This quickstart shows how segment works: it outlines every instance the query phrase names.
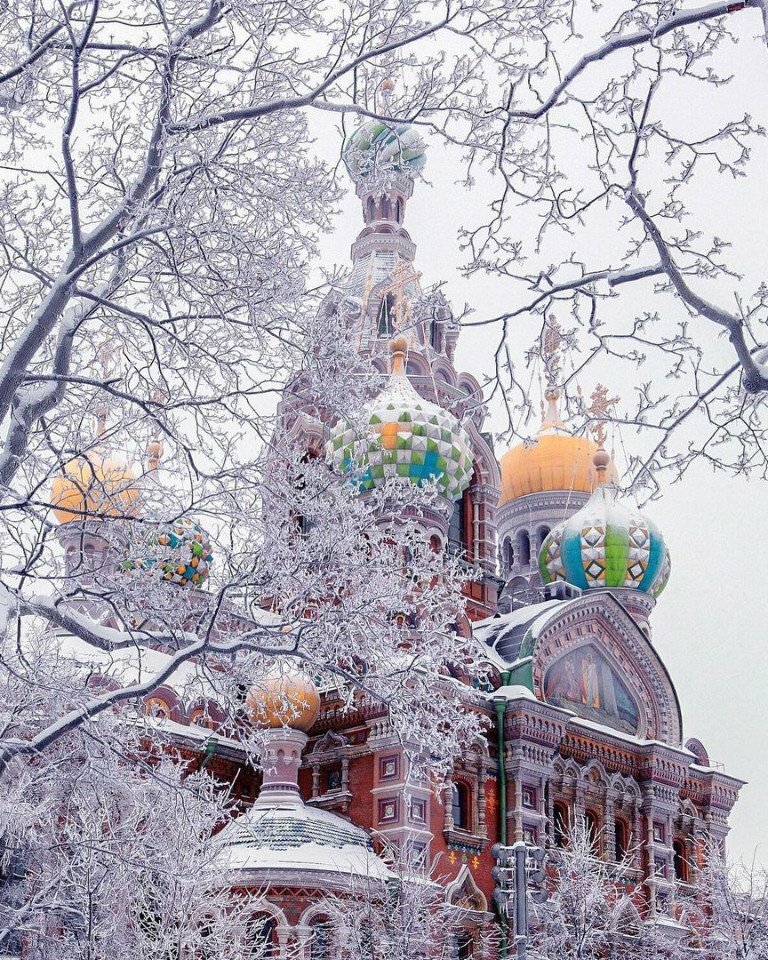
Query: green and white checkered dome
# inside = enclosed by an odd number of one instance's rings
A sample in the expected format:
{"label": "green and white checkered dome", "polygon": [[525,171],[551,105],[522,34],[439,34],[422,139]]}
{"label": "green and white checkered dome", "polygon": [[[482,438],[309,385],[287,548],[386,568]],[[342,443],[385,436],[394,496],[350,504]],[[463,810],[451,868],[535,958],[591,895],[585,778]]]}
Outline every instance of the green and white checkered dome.
{"label": "green and white checkered dome", "polygon": [[371,120],[358,127],[347,139],[342,150],[342,156],[348,172],[354,182],[374,176],[395,173],[415,177],[424,168],[426,146],[418,130],[407,123],[388,123],[376,120]]}
{"label": "green and white checkered dome", "polygon": [[362,493],[367,492],[395,477],[405,478],[417,486],[434,479],[449,500],[457,500],[471,482],[473,458],[467,433],[450,412],[422,398],[413,387],[402,369],[402,355],[393,350],[393,372],[387,386],[375,399],[366,412],[364,420],[368,427],[362,431],[342,419],[331,429],[326,448],[328,459],[339,472],[350,475]]}
{"label": "green and white checkered dome", "polygon": [[568,582],[582,589],[623,587],[636,589],[658,598],[667,584],[671,568],[669,551],[660,530],[641,512],[617,502],[613,488],[600,485],[585,506],[565,521],[554,527],[543,543],[539,555],[539,570],[545,584],[560,580]]}

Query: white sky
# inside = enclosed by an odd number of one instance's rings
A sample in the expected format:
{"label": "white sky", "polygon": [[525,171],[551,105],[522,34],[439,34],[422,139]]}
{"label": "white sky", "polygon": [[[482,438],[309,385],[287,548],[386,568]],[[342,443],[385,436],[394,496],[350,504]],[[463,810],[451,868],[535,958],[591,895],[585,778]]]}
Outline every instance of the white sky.
{"label": "white sky", "polygon": [[[764,754],[768,716],[768,589],[768,515],[765,483],[715,474],[703,463],[646,508],[665,533],[674,560],[671,580],[653,615],[654,641],[673,678],[682,705],[685,735],[701,739],[713,762],[723,763],[726,771],[747,781],[731,819],[730,851],[732,856],[750,860],[757,847],[759,860],[768,867],[768,767]],[[504,279],[479,276],[466,280],[459,272],[464,259],[457,242],[458,229],[481,220],[493,185],[481,179],[471,194],[455,184],[461,175],[460,164],[439,144],[430,144],[426,173],[429,183],[418,183],[404,222],[418,248],[416,263],[426,285],[445,280],[444,290],[457,312],[467,303],[475,309],[474,320],[510,308],[512,291]],[[768,231],[765,214],[768,203],[768,148],[754,158],[749,177],[736,181],[708,178],[694,211],[735,244],[732,259],[747,276],[740,288],[752,292],[768,272]],[[743,43],[721,70],[737,74],[733,84],[716,92],[715,111],[740,115],[748,105],[768,126],[768,97],[756,98],[754,90],[768,88],[768,57],[754,38],[758,20],[740,23]],[[349,247],[361,226],[359,203],[350,184],[335,233],[321,240],[324,266],[349,264]],[[478,375],[491,372],[495,331],[468,328],[460,338],[457,365]],[[331,117],[315,127],[318,153],[332,163],[338,156],[339,140]],[[644,308],[663,309],[646,287],[615,303],[628,320]],[[513,355],[522,365],[533,327],[526,327],[512,340]],[[641,450],[649,440],[626,434],[621,440],[628,449]],[[609,367],[599,374],[614,390],[618,385]],[[491,429],[503,427],[499,411],[492,409]],[[691,122],[688,105],[681,101],[682,122]],[[504,453],[504,445],[497,445],[497,457]]]}

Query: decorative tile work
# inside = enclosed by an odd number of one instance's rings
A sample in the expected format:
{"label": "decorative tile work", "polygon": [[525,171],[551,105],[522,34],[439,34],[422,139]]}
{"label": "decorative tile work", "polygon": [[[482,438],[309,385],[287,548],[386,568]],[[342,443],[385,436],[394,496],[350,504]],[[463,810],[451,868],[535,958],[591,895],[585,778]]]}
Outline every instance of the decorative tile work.
{"label": "decorative tile work", "polygon": [[425,144],[418,130],[410,125],[401,123],[391,125],[378,120],[369,120],[354,131],[347,139],[343,147],[342,156],[349,175],[355,182],[378,173],[405,173],[415,177],[425,164]]}
{"label": "decorative tile work", "polygon": [[326,452],[336,469],[353,477],[361,492],[368,491],[394,477],[404,478],[418,486],[429,480],[435,480],[449,499],[456,500],[469,485],[472,473],[473,459],[467,434],[450,412],[420,397],[405,375],[392,375],[388,384],[369,409],[367,415],[367,429],[362,430],[344,421],[339,421],[331,430]]}
{"label": "decorative tile work", "polygon": [[543,543],[539,557],[539,569],[545,583],[564,580],[582,589],[609,587],[628,587],[658,596],[666,584],[671,567],[669,553],[662,535],[652,522],[634,509],[629,509],[616,501],[615,492],[610,488],[600,486],[582,509],[553,529]]}

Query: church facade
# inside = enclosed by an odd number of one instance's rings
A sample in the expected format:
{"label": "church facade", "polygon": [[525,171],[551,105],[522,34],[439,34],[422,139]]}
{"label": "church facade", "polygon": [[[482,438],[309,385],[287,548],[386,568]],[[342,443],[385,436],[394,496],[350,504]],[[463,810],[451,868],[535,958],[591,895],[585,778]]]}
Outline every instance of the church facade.
{"label": "church facade", "polygon": [[[415,130],[369,122],[356,131],[345,146],[345,160],[362,206],[364,225],[353,245],[350,279],[322,305],[356,331],[358,351],[389,379],[372,401],[364,480],[370,487],[390,476],[439,478],[448,509],[422,519],[434,549],[458,552],[473,575],[466,586],[466,628],[491,679],[486,689],[466,686],[466,706],[485,715],[487,734],[460,758],[441,798],[409,777],[408,760],[381,707],[364,699],[347,710],[331,690],[318,691],[306,677],[282,676],[252,707],[267,729],[261,773],[253,769],[235,741],[212,737],[198,704],[185,703],[170,683],[149,697],[146,710],[166,718],[178,744],[205,761],[217,776],[235,784],[243,814],[227,827],[236,890],[265,892],[264,934],[275,957],[298,951],[308,960],[327,960],[334,954],[332,897],[366,882],[386,884],[391,868],[381,853],[383,843],[414,849],[443,887],[445,900],[462,905],[465,922],[456,935],[456,957],[479,957],[485,937],[495,926],[492,844],[563,846],[574,823],[584,824],[594,838],[596,854],[612,865],[630,861],[620,881],[636,894],[641,914],[685,941],[684,904],[693,895],[708,843],[725,844],[729,816],[742,783],[711,764],[702,743],[685,735],[675,687],[653,643],[653,608],[670,575],[670,551],[652,520],[614,494],[615,471],[601,440],[572,435],[561,418],[555,381],[548,384],[547,409],[535,442],[517,445],[498,458],[484,426],[486,414],[477,380],[454,366],[459,326],[443,296],[423,292],[415,265],[416,247],[404,225],[406,209],[425,156]],[[289,391],[279,409],[281,427],[311,456],[325,456],[339,471],[359,466],[359,447],[344,425],[326,423],[321,412]],[[298,709],[288,722],[278,704],[288,698]],[[61,538],[73,521],[62,514]]]}

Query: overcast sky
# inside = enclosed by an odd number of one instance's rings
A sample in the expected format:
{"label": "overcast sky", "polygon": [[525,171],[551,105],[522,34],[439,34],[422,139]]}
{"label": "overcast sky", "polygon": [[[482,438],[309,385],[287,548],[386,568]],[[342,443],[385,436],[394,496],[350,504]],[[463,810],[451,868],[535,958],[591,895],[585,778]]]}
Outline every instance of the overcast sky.
{"label": "overcast sky", "polygon": [[[689,471],[682,482],[665,488],[663,496],[646,507],[662,529],[672,552],[673,567],[670,582],[653,615],[654,641],[673,678],[683,708],[684,736],[701,739],[713,762],[722,763],[727,772],[748,781],[731,819],[730,851],[733,857],[750,859],[757,847],[759,859],[768,867],[768,764],[764,755],[768,722],[768,587],[768,497],[765,482],[726,477],[703,465]],[[440,144],[430,144],[425,182],[418,183],[404,223],[418,246],[416,263],[426,285],[445,280],[444,291],[458,312],[466,302],[476,310],[474,319],[493,315],[510,307],[510,290],[503,279],[478,276],[468,280],[459,273],[464,259],[457,242],[458,229],[480,219],[494,186],[481,180],[471,193],[455,185],[461,174],[460,162]],[[768,207],[768,150],[754,159],[749,180],[717,183],[717,203],[711,203],[711,179],[701,197],[701,216],[708,216],[716,208],[723,236],[734,242],[734,258],[744,272],[758,281],[768,274],[768,231],[765,212]],[[359,203],[350,184],[334,234],[322,239],[323,260],[326,267],[348,264],[349,248],[361,226]],[[479,375],[491,372],[496,332],[477,328],[465,330],[459,342],[458,366]],[[719,110],[732,111],[759,77],[768,89],[768,70],[763,60],[755,60],[752,71],[733,61],[737,79],[727,91],[717,91]],[[339,137],[330,124],[316,129],[318,154],[332,162],[338,155]],[[752,26],[745,23],[741,60],[766,56],[752,40]],[[531,339],[529,327],[512,338],[513,355],[521,364]],[[651,291],[640,289],[617,308],[641,312]],[[620,438],[617,448],[641,449],[645,440],[630,433]],[[499,409],[491,409],[490,430],[503,427]],[[613,387],[609,368],[600,375]],[[504,453],[504,444],[497,444],[497,457]],[[765,96],[761,108],[768,114]]]}

